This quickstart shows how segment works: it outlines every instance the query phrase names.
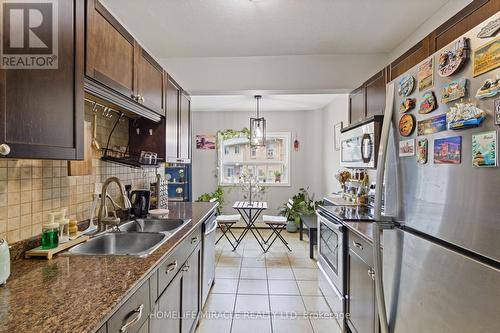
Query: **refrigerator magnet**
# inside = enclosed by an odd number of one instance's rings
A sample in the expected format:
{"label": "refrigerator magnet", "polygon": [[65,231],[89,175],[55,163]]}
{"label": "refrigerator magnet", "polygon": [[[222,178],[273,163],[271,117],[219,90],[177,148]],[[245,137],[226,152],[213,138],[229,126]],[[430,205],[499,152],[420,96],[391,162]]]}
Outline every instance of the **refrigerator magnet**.
{"label": "refrigerator magnet", "polygon": [[411,135],[415,129],[416,123],[415,117],[411,114],[405,114],[400,118],[399,125],[399,131],[400,133],[403,137],[407,137]]}
{"label": "refrigerator magnet", "polygon": [[437,105],[435,96],[434,95],[433,91],[428,91],[423,95],[423,99],[421,103],[420,104],[419,111],[417,111],[421,114],[425,114],[430,112],[436,109]]}
{"label": "refrigerator magnet", "polygon": [[497,20],[490,21],[487,25],[483,26],[477,36],[479,38],[487,38],[492,37],[497,33],[500,28],[500,18],[495,19]]}
{"label": "refrigerator magnet", "polygon": [[414,98],[406,98],[401,101],[399,110],[401,114],[409,111],[413,109],[414,108],[416,103],[416,99]]}
{"label": "refrigerator magnet", "polygon": [[431,87],[434,85],[434,74],[433,57],[430,57],[430,58],[421,63],[418,67],[418,71],[417,75],[419,91],[421,91]]}
{"label": "refrigerator magnet", "polygon": [[485,44],[479,47],[474,50],[473,59],[473,77],[476,77],[480,75],[488,72],[495,69],[500,66],[500,57],[498,57],[498,50],[500,46],[500,37],[498,37],[492,41]]}
{"label": "refrigerator magnet", "polygon": [[404,140],[399,142],[399,156],[402,157],[415,156],[415,139],[410,139],[408,140]]}
{"label": "refrigerator magnet", "polygon": [[447,130],[447,115],[443,113],[417,122],[417,134],[418,136],[434,134],[443,131]]}
{"label": "refrigerator magnet", "polygon": [[462,136],[456,136],[454,137],[449,137],[437,139],[434,140],[434,164],[461,164],[461,150]]}
{"label": "refrigerator magnet", "polygon": [[406,97],[410,95],[413,92],[414,88],[415,78],[411,75],[404,75],[400,80],[399,82],[398,93],[400,96]]}
{"label": "refrigerator magnet", "polygon": [[485,80],[483,84],[478,90],[476,94],[476,98],[481,99],[492,97],[496,95],[496,94],[500,92],[500,76],[498,76],[494,79],[489,79]]}
{"label": "refrigerator magnet", "polygon": [[497,167],[497,133],[494,129],[493,131],[484,132],[472,135],[472,165],[475,167]]}
{"label": "refrigerator magnet", "polygon": [[467,82],[468,80],[464,78],[456,80],[446,83],[443,87],[441,95],[441,103],[446,103],[465,97],[466,93]]}
{"label": "refrigerator magnet", "polygon": [[468,56],[468,38],[463,37],[458,40],[452,45],[451,49],[445,50],[439,55],[439,64],[437,72],[442,77],[447,77],[455,73],[461,69],[466,61]]}
{"label": "refrigerator magnet", "polygon": [[417,163],[421,164],[425,164],[427,163],[428,149],[428,140],[426,139],[419,139],[417,142],[417,148],[416,155]]}

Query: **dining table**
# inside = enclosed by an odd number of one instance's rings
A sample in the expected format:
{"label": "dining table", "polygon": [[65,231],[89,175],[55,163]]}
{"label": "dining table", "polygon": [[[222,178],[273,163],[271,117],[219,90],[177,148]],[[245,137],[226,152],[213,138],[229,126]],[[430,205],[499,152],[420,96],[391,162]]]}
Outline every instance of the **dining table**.
{"label": "dining table", "polygon": [[235,250],[249,232],[251,232],[264,252],[267,252],[264,246],[266,242],[265,238],[262,235],[255,224],[257,221],[261,213],[268,208],[267,202],[257,201],[247,202],[249,201],[237,201],[233,204],[232,208],[236,210],[241,216],[246,225],[242,233],[238,238],[236,243]]}

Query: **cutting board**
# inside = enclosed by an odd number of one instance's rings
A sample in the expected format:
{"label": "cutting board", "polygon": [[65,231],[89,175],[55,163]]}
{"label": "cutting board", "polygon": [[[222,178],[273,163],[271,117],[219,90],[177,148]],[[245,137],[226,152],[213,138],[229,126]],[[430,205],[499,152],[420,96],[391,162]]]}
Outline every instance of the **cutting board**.
{"label": "cutting board", "polygon": [[68,161],[68,176],[83,176],[92,174],[92,148],[91,144],[92,134],[92,126],[91,122],[84,121],[84,160],[78,161]]}

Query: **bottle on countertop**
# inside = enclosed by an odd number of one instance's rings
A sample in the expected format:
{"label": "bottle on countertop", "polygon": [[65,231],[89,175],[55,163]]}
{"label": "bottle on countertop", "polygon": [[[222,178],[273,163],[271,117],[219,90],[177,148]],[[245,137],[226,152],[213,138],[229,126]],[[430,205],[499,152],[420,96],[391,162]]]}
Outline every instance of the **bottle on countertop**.
{"label": "bottle on countertop", "polygon": [[59,244],[59,223],[54,222],[54,216],[49,214],[49,223],[43,224],[42,229],[41,246],[44,250],[56,248]]}
{"label": "bottle on countertop", "polygon": [[10,275],[10,256],[8,244],[6,240],[0,238],[0,285],[1,285],[5,284],[7,280]]}

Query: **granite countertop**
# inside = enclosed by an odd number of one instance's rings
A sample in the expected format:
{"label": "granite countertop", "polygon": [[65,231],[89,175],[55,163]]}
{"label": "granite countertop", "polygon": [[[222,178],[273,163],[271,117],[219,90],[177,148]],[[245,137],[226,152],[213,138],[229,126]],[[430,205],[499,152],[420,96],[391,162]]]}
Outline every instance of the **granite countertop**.
{"label": "granite countertop", "polygon": [[216,206],[216,203],[170,203],[170,218],[192,219],[189,223],[185,224],[174,236],[150,255],[144,258],[128,256],[56,256],[53,260],[35,259],[25,259],[14,261],[11,268],[11,275],[6,285],[0,288],[0,332],[93,332],[100,328],[122,302],[138,288],[143,281],[150,277],[154,270],[171,251],[196,227],[203,221]]}

